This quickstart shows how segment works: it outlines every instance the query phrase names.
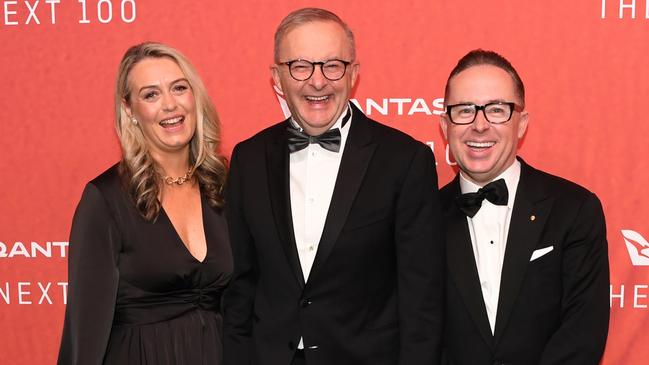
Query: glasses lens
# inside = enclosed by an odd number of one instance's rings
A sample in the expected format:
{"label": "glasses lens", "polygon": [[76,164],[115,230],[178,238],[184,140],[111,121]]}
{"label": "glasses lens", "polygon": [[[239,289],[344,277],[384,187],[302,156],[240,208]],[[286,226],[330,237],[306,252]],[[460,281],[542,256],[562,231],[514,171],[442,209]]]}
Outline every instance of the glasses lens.
{"label": "glasses lens", "polygon": [[331,60],[323,63],[322,69],[324,76],[328,79],[333,81],[343,78],[346,68],[345,63],[339,60]]}
{"label": "glasses lens", "polygon": [[485,107],[485,113],[489,122],[495,124],[507,122],[510,118],[512,113],[512,109],[511,105],[502,103],[495,103],[491,104],[487,104]]}
{"label": "glasses lens", "polygon": [[469,124],[473,122],[476,112],[476,106],[472,104],[461,104],[459,105],[455,105],[450,108],[450,116],[453,123],[460,124]]}
{"label": "glasses lens", "polygon": [[303,81],[309,78],[313,72],[314,65],[306,61],[298,60],[290,63],[289,70],[292,77],[299,81]]}

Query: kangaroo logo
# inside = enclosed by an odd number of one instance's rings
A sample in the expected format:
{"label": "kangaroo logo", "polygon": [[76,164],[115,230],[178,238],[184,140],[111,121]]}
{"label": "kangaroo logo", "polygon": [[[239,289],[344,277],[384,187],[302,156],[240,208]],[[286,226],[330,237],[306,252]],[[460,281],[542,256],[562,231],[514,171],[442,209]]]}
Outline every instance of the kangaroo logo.
{"label": "kangaroo logo", "polygon": [[649,266],[649,242],[646,241],[642,235],[632,230],[621,230],[629,255],[634,266]]}

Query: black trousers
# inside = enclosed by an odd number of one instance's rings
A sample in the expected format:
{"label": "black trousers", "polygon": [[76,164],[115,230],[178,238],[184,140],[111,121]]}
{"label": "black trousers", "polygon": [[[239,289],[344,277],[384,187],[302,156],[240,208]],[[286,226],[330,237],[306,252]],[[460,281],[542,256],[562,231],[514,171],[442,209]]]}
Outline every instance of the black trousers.
{"label": "black trousers", "polygon": [[299,349],[297,350],[296,351],[293,360],[292,359],[291,365],[306,365],[306,362],[304,354],[304,350]]}

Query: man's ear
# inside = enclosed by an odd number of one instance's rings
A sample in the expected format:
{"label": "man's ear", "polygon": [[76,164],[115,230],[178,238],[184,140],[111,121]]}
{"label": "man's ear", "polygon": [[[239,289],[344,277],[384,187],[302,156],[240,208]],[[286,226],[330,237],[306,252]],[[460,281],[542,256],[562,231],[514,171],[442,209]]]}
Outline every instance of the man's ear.
{"label": "man's ear", "polygon": [[354,87],[358,76],[360,65],[359,63],[353,63],[351,66],[351,71],[350,69],[351,75],[351,85],[352,89]]}
{"label": "man's ear", "polygon": [[281,83],[281,79],[279,73],[280,71],[276,64],[274,64],[270,66],[272,78],[277,90],[282,95],[284,95],[283,90]]}
{"label": "man's ear", "polygon": [[444,135],[444,137],[448,142],[448,131],[447,133],[448,124],[451,122],[448,120],[448,116],[446,113],[442,113],[440,117],[440,126]]}
{"label": "man's ear", "polygon": [[520,119],[518,125],[518,129],[517,134],[518,132],[518,138],[521,139],[525,135],[529,120],[529,114],[526,110],[521,113]]}

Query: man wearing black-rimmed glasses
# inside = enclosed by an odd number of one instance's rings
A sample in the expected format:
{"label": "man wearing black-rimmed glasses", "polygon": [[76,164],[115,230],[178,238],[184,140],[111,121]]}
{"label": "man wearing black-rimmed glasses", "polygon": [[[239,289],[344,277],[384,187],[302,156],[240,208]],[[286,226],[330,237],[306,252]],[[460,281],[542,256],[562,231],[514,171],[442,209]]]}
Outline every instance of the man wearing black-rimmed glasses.
{"label": "man wearing black-rimmed glasses", "polygon": [[447,237],[447,288],[443,363],[449,365],[597,365],[602,355],[607,337],[609,314],[609,276],[605,222],[600,202],[594,194],[575,184],[532,168],[517,156],[518,141],[524,136],[528,123],[523,82],[511,64],[496,52],[475,50],[464,56],[450,74],[445,91],[446,110],[441,119],[441,127],[460,170],[455,179],[441,190]]}
{"label": "man wearing black-rimmed glasses", "polygon": [[227,211],[235,267],[230,286],[224,298],[225,365],[263,364],[272,365],[439,365],[442,324],[443,288],[443,237],[434,158],[429,147],[400,132],[369,119],[348,101],[359,71],[352,31],[338,16],[322,9],[302,9],[289,14],[278,27],[275,37],[275,59],[271,69],[275,85],[285,98],[292,116],[237,145],[232,155],[227,195]]}

